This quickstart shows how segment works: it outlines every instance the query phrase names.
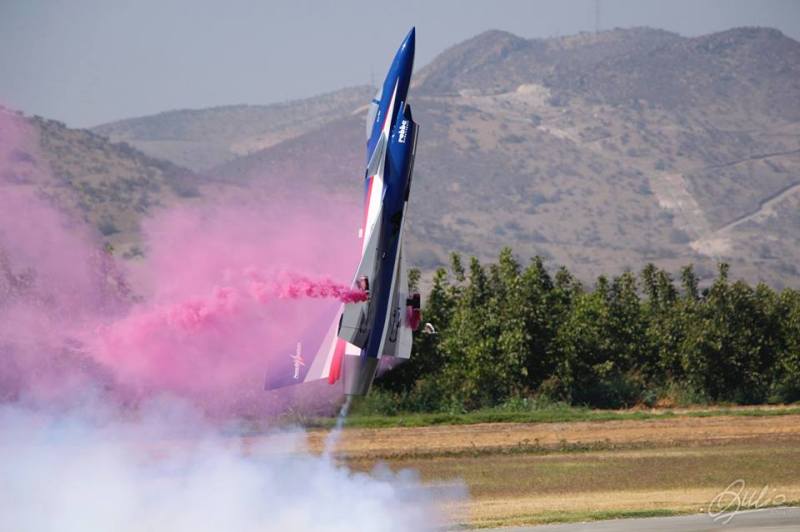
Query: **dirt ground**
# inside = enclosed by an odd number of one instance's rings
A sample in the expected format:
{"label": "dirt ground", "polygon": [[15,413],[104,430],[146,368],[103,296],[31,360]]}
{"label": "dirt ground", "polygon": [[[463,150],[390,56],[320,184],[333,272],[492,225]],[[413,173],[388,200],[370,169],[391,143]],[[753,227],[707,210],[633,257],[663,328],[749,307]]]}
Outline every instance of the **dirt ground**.
{"label": "dirt ground", "polygon": [[[405,428],[363,429],[346,429],[336,448],[337,453],[348,458],[376,458],[385,459],[432,455],[461,454],[472,451],[536,450],[537,448],[570,450],[584,446],[589,448],[688,445],[711,445],[736,441],[764,440],[774,441],[787,440],[800,442],[800,415],[755,417],[737,416],[702,417],[673,417],[664,419],[557,423],[503,423]],[[321,451],[327,431],[309,431],[308,442],[312,450]]]}
{"label": "dirt ground", "polygon": [[[432,490],[448,486],[464,486],[469,494],[465,499],[443,505],[455,524],[480,527],[593,519],[634,515],[705,512],[711,500],[733,482],[742,479],[753,501],[760,492],[766,493],[759,500],[762,504],[800,503],[800,415],[672,417],[662,419],[555,423],[509,423],[374,429],[345,429],[336,447],[336,456],[354,470],[367,471],[382,463],[394,470],[413,469]],[[315,430],[306,433],[308,449],[320,452],[329,431]],[[251,437],[252,443],[263,442],[263,437]]]}
{"label": "dirt ground", "polygon": [[[713,498],[738,479],[744,480],[746,492],[758,494],[765,488],[764,504],[800,501],[800,444],[770,441],[745,443],[732,442],[721,445],[591,452],[556,452],[549,454],[477,455],[440,458],[413,458],[386,461],[394,469],[410,469],[418,472],[423,480],[433,485],[462,483],[468,488],[469,498],[448,508],[455,521],[474,526],[490,526],[591,518],[611,515],[615,512],[705,512]],[[368,470],[372,465],[370,460],[358,460],[351,463],[352,468]]]}

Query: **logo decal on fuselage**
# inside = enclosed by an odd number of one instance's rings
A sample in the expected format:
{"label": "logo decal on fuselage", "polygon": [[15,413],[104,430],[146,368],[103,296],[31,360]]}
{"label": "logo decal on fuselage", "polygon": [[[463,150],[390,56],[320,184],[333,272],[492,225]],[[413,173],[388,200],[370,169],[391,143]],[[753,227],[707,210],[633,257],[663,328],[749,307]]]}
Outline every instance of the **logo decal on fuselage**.
{"label": "logo decal on fuselage", "polygon": [[403,120],[400,126],[398,136],[398,143],[405,143],[406,141],[409,125],[409,120]]}
{"label": "logo decal on fuselage", "polygon": [[301,368],[306,365],[302,357],[301,352],[301,344],[299,341],[297,344],[296,354],[290,356],[291,361],[292,359],[293,377],[292,377],[295,381],[300,379]]}

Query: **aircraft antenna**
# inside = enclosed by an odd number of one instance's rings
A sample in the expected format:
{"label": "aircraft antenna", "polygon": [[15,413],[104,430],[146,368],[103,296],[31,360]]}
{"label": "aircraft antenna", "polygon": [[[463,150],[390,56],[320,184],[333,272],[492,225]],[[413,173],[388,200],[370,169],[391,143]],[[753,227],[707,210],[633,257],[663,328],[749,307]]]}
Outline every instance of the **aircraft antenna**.
{"label": "aircraft antenna", "polygon": [[594,0],[594,32],[595,34],[599,33],[599,13],[600,9],[599,0]]}

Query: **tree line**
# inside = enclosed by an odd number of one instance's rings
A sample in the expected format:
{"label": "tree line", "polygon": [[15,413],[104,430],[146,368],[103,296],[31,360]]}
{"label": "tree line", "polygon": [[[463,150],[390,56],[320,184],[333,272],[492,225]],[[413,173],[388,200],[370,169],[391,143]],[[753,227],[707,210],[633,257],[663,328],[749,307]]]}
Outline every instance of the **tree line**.
{"label": "tree line", "polygon": [[716,278],[702,290],[691,264],[683,268],[678,279],[649,263],[638,276],[628,271],[614,277],[600,276],[592,288],[587,288],[563,266],[551,274],[537,256],[525,267],[516,260],[510,248],[503,249],[495,263],[484,265],[473,257],[465,267],[459,254],[452,254],[449,268],[437,269],[422,317],[436,327],[436,334],[415,334],[412,359],[381,376],[375,385],[392,409],[411,411],[470,410],[501,405],[525,397],[603,408],[643,405],[724,402],[747,404],[800,401],[800,291],[788,288],[777,291],[762,283],[754,287],[742,281],[730,282],[728,264],[720,264]]}

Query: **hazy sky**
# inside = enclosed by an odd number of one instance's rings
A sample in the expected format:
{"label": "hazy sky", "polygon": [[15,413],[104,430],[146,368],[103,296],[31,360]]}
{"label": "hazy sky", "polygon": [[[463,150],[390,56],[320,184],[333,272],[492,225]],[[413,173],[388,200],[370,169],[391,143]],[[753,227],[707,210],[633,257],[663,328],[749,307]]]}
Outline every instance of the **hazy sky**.
{"label": "hazy sky", "polygon": [[[0,0],[0,102],[27,112],[61,120],[72,126],[89,126],[116,119],[181,108],[243,103],[270,103],[312,95],[381,78],[400,40],[412,24],[417,26],[417,67],[425,64],[445,48],[487,29],[503,29],[524,37],[543,37],[595,30],[595,0],[493,0],[400,0],[396,1],[328,0]],[[646,26],[662,28],[690,36],[746,25],[773,26],[800,40],[800,0],[603,0],[599,1],[599,28]]]}

